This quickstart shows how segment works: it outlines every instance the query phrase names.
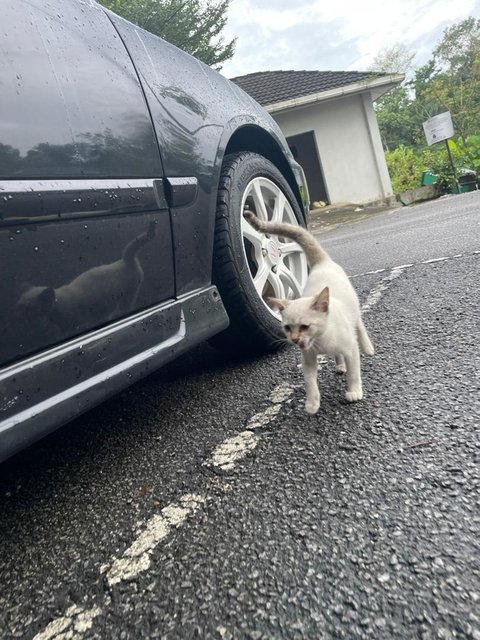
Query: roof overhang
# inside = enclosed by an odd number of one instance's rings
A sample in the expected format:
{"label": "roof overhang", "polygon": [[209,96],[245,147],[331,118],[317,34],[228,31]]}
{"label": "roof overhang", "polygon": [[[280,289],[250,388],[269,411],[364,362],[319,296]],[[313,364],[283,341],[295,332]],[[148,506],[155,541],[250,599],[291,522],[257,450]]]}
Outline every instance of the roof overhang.
{"label": "roof overhang", "polygon": [[313,105],[313,104],[342,97],[369,92],[373,101],[399,85],[405,78],[405,74],[392,74],[343,86],[338,88],[298,97],[267,105],[263,105],[265,110],[270,113],[275,113]]}

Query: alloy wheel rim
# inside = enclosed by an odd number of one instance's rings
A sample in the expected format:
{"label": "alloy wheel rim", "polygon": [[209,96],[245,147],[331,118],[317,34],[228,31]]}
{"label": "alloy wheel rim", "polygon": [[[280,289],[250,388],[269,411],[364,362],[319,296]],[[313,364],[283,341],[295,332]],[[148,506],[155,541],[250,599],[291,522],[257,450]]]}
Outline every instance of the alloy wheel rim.
{"label": "alloy wheel rim", "polygon": [[[242,215],[241,229],[243,249],[254,287],[270,313],[278,318],[280,314],[269,307],[266,301],[269,297],[285,299],[293,299],[301,296],[308,274],[307,259],[298,244],[287,238],[258,232],[252,227]],[[298,225],[298,220],[285,194],[273,181],[263,177],[256,177],[248,183],[242,198],[241,209],[242,213],[246,206],[261,219]]]}

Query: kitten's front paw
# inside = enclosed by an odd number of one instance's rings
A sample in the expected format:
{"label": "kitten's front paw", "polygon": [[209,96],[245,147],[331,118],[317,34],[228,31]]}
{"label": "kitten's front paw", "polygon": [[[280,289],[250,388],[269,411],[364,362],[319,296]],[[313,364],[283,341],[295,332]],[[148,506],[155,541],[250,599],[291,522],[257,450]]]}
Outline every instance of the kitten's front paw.
{"label": "kitten's front paw", "polygon": [[307,401],[305,405],[305,409],[307,413],[312,415],[318,412],[318,411],[320,407],[320,401]]}
{"label": "kitten's front paw", "polygon": [[361,400],[363,397],[363,392],[362,390],[359,390],[355,391],[347,391],[345,396],[348,403],[349,402],[355,402]]}
{"label": "kitten's front paw", "polygon": [[346,365],[342,363],[343,364],[340,364],[336,365],[336,373],[338,374],[342,374],[346,373],[347,369],[346,370]]}

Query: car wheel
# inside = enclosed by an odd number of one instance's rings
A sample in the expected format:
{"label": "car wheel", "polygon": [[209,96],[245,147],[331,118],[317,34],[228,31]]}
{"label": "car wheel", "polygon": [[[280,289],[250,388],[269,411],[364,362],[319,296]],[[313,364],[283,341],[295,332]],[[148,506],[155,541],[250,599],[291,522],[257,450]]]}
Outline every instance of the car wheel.
{"label": "car wheel", "polygon": [[211,340],[215,346],[237,353],[260,353],[274,350],[286,343],[278,313],[269,307],[267,301],[270,296],[293,299],[300,296],[308,275],[308,267],[304,253],[297,244],[288,239],[259,233],[243,218],[242,211],[247,207],[263,220],[272,220],[304,225],[304,217],[290,186],[277,167],[264,157],[251,152],[241,152],[225,156],[219,184],[214,249],[213,275],[230,320],[230,326]]}

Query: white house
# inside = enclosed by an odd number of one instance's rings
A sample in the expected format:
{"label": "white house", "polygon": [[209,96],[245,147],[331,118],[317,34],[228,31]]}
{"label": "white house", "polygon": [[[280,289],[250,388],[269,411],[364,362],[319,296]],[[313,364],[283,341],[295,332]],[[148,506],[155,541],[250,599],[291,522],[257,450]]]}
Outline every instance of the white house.
{"label": "white house", "polygon": [[362,204],[389,200],[393,194],[373,104],[375,100],[401,83],[405,76],[401,74],[388,75],[371,72],[286,71],[266,71],[238,77],[231,79],[265,108],[279,124],[295,157],[304,168],[309,186],[311,201],[322,200],[330,204],[347,201]]}

